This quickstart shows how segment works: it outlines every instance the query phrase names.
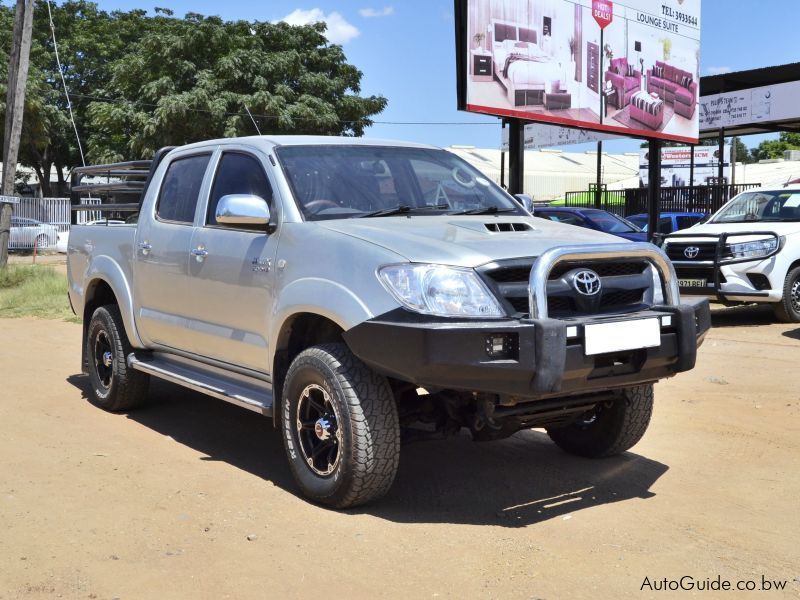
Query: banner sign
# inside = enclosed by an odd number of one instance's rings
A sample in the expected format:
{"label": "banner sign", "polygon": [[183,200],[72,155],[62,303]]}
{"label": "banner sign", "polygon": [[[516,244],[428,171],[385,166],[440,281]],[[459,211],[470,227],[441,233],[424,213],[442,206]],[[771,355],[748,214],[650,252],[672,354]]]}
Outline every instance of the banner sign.
{"label": "banner sign", "polygon": [[700,97],[700,130],[703,131],[791,120],[796,120],[800,115],[800,104],[797,99],[800,98],[800,82],[791,82],[775,85],[751,88],[742,91],[704,96]]}
{"label": "banner sign", "polygon": [[656,138],[695,144],[699,131],[699,72],[701,0],[455,0],[459,110],[645,138]]}
{"label": "banner sign", "polygon": [[[585,130],[537,123],[525,125],[524,132],[524,146],[526,150],[536,150],[540,149],[602,141],[622,138],[616,135]],[[501,151],[509,151],[509,129],[504,127],[501,131]]]}
{"label": "banner sign", "polygon": [[605,29],[609,25],[610,25],[613,19],[613,3],[609,0],[592,0],[592,16],[598,24],[601,29]]}
{"label": "banner sign", "polygon": [[[678,187],[690,185],[692,147],[685,147],[667,147],[661,149],[661,185],[669,187]],[[719,155],[719,146],[695,146],[694,151],[694,178],[693,185],[706,185],[718,177]],[[646,187],[649,181],[648,176],[649,153],[647,149],[640,149],[640,184]],[[730,159],[730,145],[724,147],[723,162],[723,176],[726,182],[730,181],[731,172]]]}
{"label": "banner sign", "polygon": [[4,203],[13,204],[18,204],[19,202],[19,198],[17,197],[0,195],[0,204]]}

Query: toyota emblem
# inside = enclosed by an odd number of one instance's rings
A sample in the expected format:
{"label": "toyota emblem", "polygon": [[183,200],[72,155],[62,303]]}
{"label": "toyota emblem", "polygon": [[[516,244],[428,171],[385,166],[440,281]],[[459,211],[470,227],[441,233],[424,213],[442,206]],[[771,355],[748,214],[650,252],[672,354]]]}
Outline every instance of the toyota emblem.
{"label": "toyota emblem", "polygon": [[699,254],[700,248],[694,246],[690,246],[684,249],[684,253],[685,257],[689,259],[695,259]]}
{"label": "toyota emblem", "polygon": [[576,273],[573,277],[572,282],[573,286],[578,293],[585,296],[594,296],[598,294],[602,288],[600,277],[594,271],[588,270],[583,270]]}

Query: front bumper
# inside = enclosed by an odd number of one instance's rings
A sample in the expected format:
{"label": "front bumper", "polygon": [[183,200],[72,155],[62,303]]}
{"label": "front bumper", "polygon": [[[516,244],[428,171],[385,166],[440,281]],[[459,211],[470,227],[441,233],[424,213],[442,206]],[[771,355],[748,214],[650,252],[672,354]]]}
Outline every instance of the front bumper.
{"label": "front bumper", "polygon": [[[535,399],[601,391],[651,382],[694,368],[698,348],[710,326],[710,312],[707,300],[698,298],[677,306],[661,306],[641,312],[562,320],[548,318],[474,322],[458,322],[426,319],[400,309],[365,322],[345,332],[344,339],[355,355],[377,372],[424,387],[490,393]],[[657,347],[586,356],[583,334],[584,325],[616,321],[640,319],[650,317],[669,317],[670,324],[661,327],[660,343]],[[492,337],[508,340],[508,348],[498,357],[490,355],[487,344]]]}

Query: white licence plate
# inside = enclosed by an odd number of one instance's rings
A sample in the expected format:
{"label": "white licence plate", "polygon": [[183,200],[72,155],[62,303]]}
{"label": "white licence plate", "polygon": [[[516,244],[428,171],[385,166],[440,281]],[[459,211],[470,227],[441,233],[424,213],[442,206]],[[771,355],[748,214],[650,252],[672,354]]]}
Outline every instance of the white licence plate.
{"label": "white licence plate", "polygon": [[678,279],[679,287],[690,288],[703,288],[707,287],[707,279]]}
{"label": "white licence plate", "polygon": [[660,346],[660,320],[656,318],[586,325],[584,329],[585,343],[585,352],[587,356],[636,349],[656,347]]}

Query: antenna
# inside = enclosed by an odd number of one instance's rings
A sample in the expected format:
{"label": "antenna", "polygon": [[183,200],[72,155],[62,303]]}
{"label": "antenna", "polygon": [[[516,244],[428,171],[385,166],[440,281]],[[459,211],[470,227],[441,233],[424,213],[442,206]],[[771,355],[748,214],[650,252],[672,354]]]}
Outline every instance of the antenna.
{"label": "antenna", "polygon": [[246,104],[244,107],[250,117],[253,124],[259,136],[262,135],[258,126],[252,114]]}

